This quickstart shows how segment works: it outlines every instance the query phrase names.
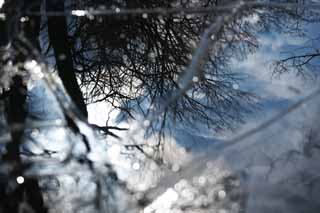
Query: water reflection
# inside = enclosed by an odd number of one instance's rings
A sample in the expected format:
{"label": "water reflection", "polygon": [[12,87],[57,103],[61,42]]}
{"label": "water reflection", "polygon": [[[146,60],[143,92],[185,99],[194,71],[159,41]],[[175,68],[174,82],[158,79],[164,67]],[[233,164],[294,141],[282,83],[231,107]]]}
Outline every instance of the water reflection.
{"label": "water reflection", "polygon": [[[14,184],[23,185],[29,177],[37,177],[43,192],[44,199],[51,211],[116,212],[217,212],[316,212],[319,208],[319,177],[318,173],[319,143],[318,117],[319,113],[318,78],[319,53],[317,24],[307,24],[317,17],[312,9],[303,21],[280,7],[276,10],[250,9],[250,3],[244,13],[241,8],[247,2],[240,1],[239,5],[220,9],[230,9],[228,14],[215,12],[200,15],[179,13],[166,14],[158,11],[137,13],[132,19],[122,15],[124,7],[132,7],[131,2],[123,1],[109,2],[117,16],[102,16],[90,6],[98,6],[100,1],[82,2],[92,9],[76,9],[77,4],[70,4],[71,17],[65,20],[74,28],[69,30],[70,50],[56,56],[55,64],[69,62],[69,68],[76,72],[88,102],[105,101],[105,106],[98,111],[93,103],[89,109],[90,118],[98,117],[100,126],[87,124],[65,94],[63,87],[50,79],[35,60],[27,60],[22,67],[34,73],[29,80],[25,104],[27,114],[26,125],[9,127],[1,107],[1,125],[15,137],[13,128],[22,129],[20,152],[22,161],[29,166],[22,175],[14,176]],[[217,1],[208,1],[207,5],[200,1],[182,1],[183,6],[190,10],[196,6],[216,6]],[[167,1],[141,3],[141,8],[171,6]],[[48,45],[48,52],[52,51],[47,32],[42,32],[42,48]],[[4,65],[4,71],[13,69],[12,62]],[[6,163],[0,171],[5,175],[9,167]],[[293,27],[295,23],[303,23],[301,29]],[[308,35],[297,34],[302,30]],[[102,113],[108,116],[104,121]]]}

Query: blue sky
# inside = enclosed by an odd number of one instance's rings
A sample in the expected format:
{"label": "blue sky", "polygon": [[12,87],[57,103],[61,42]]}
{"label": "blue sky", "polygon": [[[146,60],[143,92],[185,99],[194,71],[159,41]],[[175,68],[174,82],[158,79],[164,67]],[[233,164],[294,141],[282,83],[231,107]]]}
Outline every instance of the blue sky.
{"label": "blue sky", "polygon": [[[245,123],[235,132],[225,132],[219,136],[223,139],[230,139],[247,131],[258,126],[287,108],[301,99],[311,93],[319,87],[319,78],[315,75],[309,78],[298,77],[295,72],[291,72],[280,75],[274,75],[270,66],[271,62],[285,56],[281,53],[291,50],[295,50],[294,54],[299,54],[298,49],[305,45],[316,48],[320,47],[316,45],[311,45],[308,39],[287,34],[274,33],[264,34],[259,37],[260,47],[256,53],[249,55],[246,60],[233,62],[236,71],[248,77],[240,83],[240,89],[251,91],[261,97],[260,103],[262,107],[257,113],[249,115]],[[269,127],[258,133],[253,135],[232,148],[238,154],[229,156],[237,156],[235,162],[239,163],[239,159],[243,162],[248,162],[255,158],[258,159],[267,158],[266,156],[276,157],[289,150],[297,150],[301,148],[302,144],[305,140],[305,135],[308,129],[314,128],[315,120],[319,105],[319,97],[305,103],[299,108],[286,116]],[[319,32],[315,25],[306,26],[306,31],[308,38],[315,38]]]}
{"label": "blue sky", "polygon": [[[289,106],[314,90],[319,82],[316,78],[303,78],[294,72],[285,73],[278,76],[273,74],[271,67],[271,62],[284,56],[282,53],[289,50],[294,50],[304,45],[310,45],[308,39],[293,35],[276,33],[264,33],[258,36],[258,40],[260,44],[260,48],[255,53],[248,55],[246,59],[242,61],[233,61],[233,71],[244,76],[244,80],[239,82],[239,89],[246,90],[254,93],[261,98],[260,103],[262,109],[248,116],[245,120],[245,124],[240,126],[239,130],[235,132],[226,131],[216,137],[213,132],[209,134],[211,142],[217,137],[222,139],[231,138],[238,134],[258,125],[274,115],[281,110],[285,109]],[[88,106],[89,114],[89,121],[103,126],[109,115],[105,113],[108,109],[108,105],[104,103],[93,104]],[[316,25],[311,25],[306,27],[306,33],[309,38],[317,37]],[[197,137],[202,135],[208,137],[208,130],[197,133],[192,141],[205,141]],[[179,131],[176,138],[181,146],[185,140],[184,137],[179,137],[182,133]],[[112,111],[110,116],[114,118],[118,111]],[[189,146],[196,143],[188,141],[185,145]],[[292,119],[300,119],[299,115],[294,115]],[[291,132],[289,126],[285,131]],[[208,144],[202,144],[206,147]]]}

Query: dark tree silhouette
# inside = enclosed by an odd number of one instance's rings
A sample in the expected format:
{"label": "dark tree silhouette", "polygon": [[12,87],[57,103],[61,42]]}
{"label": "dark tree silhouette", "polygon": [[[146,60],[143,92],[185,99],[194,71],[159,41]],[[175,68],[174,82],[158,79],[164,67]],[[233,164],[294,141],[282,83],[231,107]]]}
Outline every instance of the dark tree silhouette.
{"label": "dark tree silhouette", "polygon": [[[179,89],[179,78],[188,65],[202,33],[220,14],[214,12],[210,14],[175,14],[171,15],[153,14],[102,16],[73,18],[69,27],[73,61],[77,66],[77,72],[81,80],[81,85],[85,90],[87,102],[107,101],[117,108],[130,114],[133,109],[131,105],[140,105],[147,102],[151,106],[158,109],[174,90]],[[218,36],[220,44],[218,49],[212,51],[203,69],[202,75],[194,79],[195,85],[191,90],[166,109],[165,116],[186,121],[200,120],[217,129],[230,128],[234,121],[240,121],[242,113],[250,111],[249,102],[255,98],[249,93],[238,89],[237,83],[240,77],[230,71],[229,66],[231,59],[235,56],[241,57],[257,48],[254,28],[246,26],[239,16],[237,20],[224,27]],[[186,8],[199,7],[210,7],[223,6],[229,3],[210,0],[193,2],[194,1],[163,1],[110,1],[106,3],[102,1],[73,1],[71,8],[76,9],[80,5],[84,8],[110,8],[116,11],[120,8],[128,9],[141,8],[153,9],[158,8],[172,8],[179,6]],[[240,16],[244,17],[252,12],[247,12]]]}
{"label": "dark tree silhouette", "polygon": [[[6,63],[8,58],[20,69],[21,73],[11,76],[10,89],[1,95],[1,100],[6,101],[7,111],[7,119],[11,138],[1,159],[13,168],[6,175],[11,178],[22,175],[26,166],[22,161],[19,151],[22,140],[23,128],[26,121],[26,112],[23,107],[26,100],[26,87],[22,74],[24,70],[18,65],[35,58],[35,52],[53,53],[54,62],[64,86],[75,104],[86,118],[87,112],[85,103],[106,101],[130,115],[138,108],[145,114],[152,113],[164,106],[164,112],[154,120],[163,122],[161,127],[165,126],[166,118],[178,121],[201,121],[216,130],[232,128],[234,123],[241,122],[243,114],[251,111],[255,99],[252,94],[239,88],[240,76],[232,72],[230,65],[234,58],[242,58],[258,48],[256,34],[261,30],[275,29],[299,32],[298,21],[312,21],[316,14],[302,7],[295,11],[286,9],[285,5],[273,8],[266,6],[269,10],[262,10],[263,6],[255,7],[248,5],[237,14],[237,11],[244,3],[232,7],[236,1],[221,1],[215,0],[197,1],[193,0],[177,1],[155,0],[146,1],[138,0],[106,1],[98,0],[73,0],[66,2],[58,0],[7,1],[1,10],[7,15],[5,20],[0,19],[0,51],[1,63]],[[0,207],[6,212],[18,212],[18,204],[26,200],[35,212],[46,212],[37,179],[25,177],[25,182],[17,187],[11,192],[6,191],[6,182],[0,184]],[[180,78],[184,73],[192,58],[193,53],[197,51],[197,44],[202,42],[202,34],[212,27],[212,23],[217,23],[217,31],[212,35],[211,39],[215,45],[210,49],[204,58],[199,57],[198,74],[193,76],[193,87],[185,92],[180,82]],[[178,6],[185,9],[200,8],[225,8],[224,10],[201,13],[173,13],[157,12],[129,14],[120,14],[122,9],[133,10],[137,8],[154,10],[158,8],[173,9]],[[303,66],[319,55],[317,51],[311,55],[296,55],[281,62],[303,59]],[[77,159],[78,164],[86,164],[93,171],[93,164],[90,158],[85,154]],[[114,10],[114,14],[93,15],[89,12],[95,9],[103,11],[106,7]],[[123,130],[121,127],[97,127],[108,134],[117,137],[110,130]],[[164,104],[172,97],[172,92],[182,90],[182,94],[167,105]],[[97,180],[97,203],[100,203],[101,182]],[[85,93],[85,102],[76,78],[79,78]],[[84,141],[88,152],[90,152],[90,146],[85,137],[80,138]],[[77,128],[71,117],[67,127]],[[259,16],[258,22],[250,20],[253,15]],[[80,14],[76,13],[78,8],[88,8]],[[38,39],[41,33],[41,42],[48,44],[40,46]],[[40,22],[44,24],[40,32]],[[53,58],[48,54],[49,62]],[[114,173],[111,178],[117,180]],[[137,150],[144,151],[137,145]],[[289,0],[282,3],[292,3]],[[44,12],[40,7],[45,6]],[[277,17],[282,17],[280,22]]]}
{"label": "dark tree silhouette", "polygon": [[[74,102],[78,107],[83,114],[83,115],[87,117],[87,112],[85,103],[77,81],[73,64],[71,52],[68,35],[68,29],[67,20],[65,16],[57,17],[53,17],[47,16],[47,27],[49,39],[54,52],[58,73],[62,81],[64,86]],[[57,11],[64,12],[65,0],[53,0],[51,1],[46,1],[46,11]]]}

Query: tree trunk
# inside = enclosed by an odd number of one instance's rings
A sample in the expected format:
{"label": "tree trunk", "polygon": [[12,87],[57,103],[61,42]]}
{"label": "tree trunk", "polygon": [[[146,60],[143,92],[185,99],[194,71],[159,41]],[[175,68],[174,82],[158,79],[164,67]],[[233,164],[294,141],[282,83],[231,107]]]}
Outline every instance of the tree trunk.
{"label": "tree trunk", "polygon": [[[13,48],[21,44],[14,36],[21,31],[22,34],[30,41],[33,46],[39,50],[39,41],[38,41],[40,29],[40,17],[31,17],[27,23],[20,25],[19,19],[16,15],[16,11],[24,12],[27,8],[31,10],[40,11],[41,0],[17,1],[7,1],[4,6],[7,19],[0,22],[0,47],[7,46],[11,41]],[[44,206],[43,198],[37,179],[24,177],[24,183],[18,184],[15,188],[8,191],[7,189],[10,188],[7,183],[0,183],[0,211],[16,213],[20,212],[19,208],[22,202],[27,202],[35,213],[44,213],[48,211]],[[24,125],[27,113],[24,108],[27,94],[27,89],[21,76],[17,75],[13,77],[9,92],[7,94],[8,103],[7,104],[7,117],[9,128],[17,124]],[[3,163],[7,163],[12,168],[8,175],[10,179],[6,182],[15,181],[18,176],[23,176],[24,166],[20,156],[20,146],[22,142],[22,138],[24,131],[23,127],[18,129],[10,129],[11,133],[11,141],[6,144],[6,152],[2,157]],[[24,62],[29,55],[25,55],[22,53],[18,53],[14,59],[15,62]],[[0,60],[3,60],[2,55]]]}
{"label": "tree trunk", "polygon": [[[52,17],[48,16],[48,29],[49,39],[54,51],[58,72],[61,79],[66,90],[76,105],[78,107],[85,117],[87,117],[87,111],[86,106],[84,102],[83,96],[76,78],[70,47],[68,41],[68,36],[67,21],[65,16],[56,17]],[[64,0],[50,0],[46,2],[46,11],[55,11],[64,12]]]}

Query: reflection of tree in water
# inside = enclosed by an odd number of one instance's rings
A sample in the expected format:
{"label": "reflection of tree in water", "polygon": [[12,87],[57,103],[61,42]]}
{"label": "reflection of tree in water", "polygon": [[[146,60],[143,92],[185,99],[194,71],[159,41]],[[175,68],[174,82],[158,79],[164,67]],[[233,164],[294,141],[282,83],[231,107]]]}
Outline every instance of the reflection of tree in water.
{"label": "reflection of tree in water", "polygon": [[[132,111],[129,101],[140,107],[147,102],[149,106],[159,107],[171,94],[175,90],[179,88],[179,77],[186,69],[203,31],[215,21],[218,14],[191,14],[187,15],[175,14],[171,15],[151,14],[141,14],[134,16],[96,16],[91,20],[85,17],[74,19],[71,23],[71,40],[74,64],[77,64],[78,72],[81,79],[81,85],[86,88],[88,101],[106,101],[128,113]],[[242,112],[249,111],[249,107],[245,104],[251,100],[250,94],[234,88],[237,83],[239,76],[229,70],[228,65],[235,56],[241,57],[258,46],[254,34],[254,29],[245,25],[244,21],[237,20],[223,28],[215,40],[219,40],[219,47],[212,51],[207,62],[201,61],[204,72],[199,76],[194,76],[195,85],[188,93],[169,106],[169,114],[165,114],[163,120],[166,116],[174,117],[178,120],[200,120],[212,127],[221,128],[230,127],[233,121],[240,120]],[[122,1],[108,3],[107,8],[113,8],[116,12],[116,8],[136,8],[138,4],[140,8],[172,8],[175,3],[171,1],[154,1],[142,2]],[[212,7],[220,4],[215,1],[207,1],[195,3],[188,1],[180,4],[177,0],[176,4],[187,8],[198,7]],[[87,1],[83,6],[98,8],[101,2],[97,1]],[[75,9],[79,3],[75,3]]]}
{"label": "reflection of tree in water", "polygon": [[[47,17],[27,15],[41,10],[37,3],[26,12],[25,5],[16,8],[6,2],[3,12],[13,14],[21,9],[24,13],[8,17],[0,22],[3,30],[7,25],[11,47],[4,42],[1,58],[2,68],[20,69],[8,92],[3,92],[2,99],[7,99],[11,107],[8,113],[9,126],[18,125],[18,130],[11,130],[11,142],[7,143],[7,152],[2,159],[10,164],[16,161],[18,170],[6,174],[22,177],[24,170],[19,154],[19,147],[22,142],[23,124],[26,119],[22,109],[26,98],[25,86],[21,76],[33,71],[22,65],[26,60],[37,59],[38,55],[30,53],[37,49],[48,54],[50,62],[54,58],[58,73],[66,90],[82,113],[86,115],[83,98],[76,79],[75,72],[79,77],[88,102],[106,101],[130,115],[134,110],[132,102],[144,113],[155,112],[155,116],[147,115],[151,122],[155,120],[161,121],[164,127],[166,119],[179,121],[202,122],[214,129],[223,129],[232,127],[235,122],[241,121],[243,113],[250,112],[253,99],[252,94],[239,89],[240,76],[230,70],[229,65],[235,59],[243,58],[258,47],[257,32],[274,28],[299,31],[296,24],[303,21],[313,21],[315,11],[302,8],[290,7],[284,3],[280,4],[265,3],[243,2],[227,5],[233,1],[222,2],[209,0],[205,2],[195,1],[186,1],[174,3],[166,1],[120,1],[107,3],[96,1],[77,1],[65,6],[63,1],[46,1]],[[90,153],[94,152],[91,131],[82,117],[64,97],[54,79],[45,73],[44,81],[56,97],[64,113],[70,141],[83,141],[87,153],[76,154],[72,152],[63,162],[68,170],[86,167],[82,174],[78,174],[79,180],[92,180],[94,198],[83,201],[83,205],[93,204],[96,209],[114,211],[122,205],[127,205],[116,199],[124,191],[129,195],[124,183],[117,181],[117,176],[107,161],[104,168],[97,166]],[[204,169],[204,174],[191,181],[190,176],[186,175],[187,181],[180,180],[175,193],[184,198],[176,203],[178,209],[187,211],[225,209],[229,200],[236,203],[229,211],[237,211],[245,206],[238,206],[244,199],[238,190],[239,184],[230,174],[220,177],[207,173],[209,168],[193,171],[201,173]],[[43,211],[41,194],[37,187],[36,178],[27,178],[24,184],[11,192],[2,191],[0,196],[6,196],[9,205],[1,207],[16,213],[18,204],[25,200],[38,212]],[[169,14],[160,11],[121,15],[122,8],[134,9],[138,6],[143,9],[165,8],[169,11],[176,6],[187,8],[185,14],[180,11]],[[145,197],[138,193],[137,199],[143,207],[156,197]],[[85,11],[70,11],[76,16],[64,16],[71,9],[76,9],[80,6],[98,8]],[[210,12],[196,11],[190,12],[193,7],[206,8],[221,8]],[[42,46],[38,43],[40,17],[43,24],[41,35]],[[144,148],[134,144],[132,147],[140,151],[142,156],[146,155]],[[99,14],[106,8],[111,8],[113,15]],[[221,197],[226,197],[226,191],[228,199],[222,204],[218,202]],[[279,17],[286,22],[284,26],[280,26]],[[214,179],[219,181],[207,182],[206,176]],[[73,168],[69,168],[71,162],[77,165]],[[29,40],[35,48],[31,50]],[[200,196],[201,199],[188,199]],[[141,167],[135,163],[133,168]],[[53,51],[55,57],[49,57]],[[51,153],[43,152],[50,157]],[[215,165],[219,175],[219,167]],[[161,168],[165,165],[155,165]],[[38,63],[33,61],[35,67]]]}

